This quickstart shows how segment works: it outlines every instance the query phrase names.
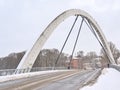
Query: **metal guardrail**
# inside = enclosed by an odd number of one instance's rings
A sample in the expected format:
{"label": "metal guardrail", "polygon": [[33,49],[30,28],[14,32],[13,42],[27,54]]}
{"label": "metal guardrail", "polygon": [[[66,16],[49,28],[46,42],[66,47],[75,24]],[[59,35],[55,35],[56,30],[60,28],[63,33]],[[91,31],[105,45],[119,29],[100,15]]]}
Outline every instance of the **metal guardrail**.
{"label": "metal guardrail", "polygon": [[63,70],[64,68],[64,70],[69,68],[66,67],[35,67],[31,69],[30,68],[22,69],[6,69],[0,70],[0,76],[3,76],[16,74],[17,71],[17,74],[28,73],[29,71],[32,72],[42,71],[53,70]]}
{"label": "metal guardrail", "polygon": [[114,65],[109,65],[110,68],[113,68],[119,71],[120,73],[120,66]]}

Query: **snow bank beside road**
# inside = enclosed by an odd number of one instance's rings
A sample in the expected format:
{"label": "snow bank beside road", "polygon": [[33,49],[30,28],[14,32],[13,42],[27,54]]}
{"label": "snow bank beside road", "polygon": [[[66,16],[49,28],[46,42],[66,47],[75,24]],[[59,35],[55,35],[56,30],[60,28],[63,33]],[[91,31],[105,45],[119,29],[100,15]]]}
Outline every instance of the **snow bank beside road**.
{"label": "snow bank beside road", "polygon": [[79,90],[120,90],[120,84],[119,86],[120,82],[120,72],[112,68],[107,68],[109,69],[103,69],[102,73],[99,77],[96,83],[91,86],[86,86]]}
{"label": "snow bank beside road", "polygon": [[67,70],[50,70],[48,71],[44,71],[34,72],[28,73],[18,74],[5,76],[0,76],[0,82],[8,81],[13,80],[24,78],[26,78],[39,75],[51,73],[58,72],[69,71]]}

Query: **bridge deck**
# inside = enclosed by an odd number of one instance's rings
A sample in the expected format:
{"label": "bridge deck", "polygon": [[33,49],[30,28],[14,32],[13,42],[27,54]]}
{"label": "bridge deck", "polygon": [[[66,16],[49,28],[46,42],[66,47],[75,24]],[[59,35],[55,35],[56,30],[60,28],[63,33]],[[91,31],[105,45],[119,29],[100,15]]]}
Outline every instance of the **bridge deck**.
{"label": "bridge deck", "polygon": [[60,72],[56,72],[47,74],[39,75],[29,78],[20,79],[11,81],[7,81],[7,82],[0,83],[0,90],[75,90],[81,87],[85,84],[86,84],[86,80],[87,82],[91,76],[96,75],[99,71],[100,73],[100,70],[88,71],[83,71],[73,70],[75,71],[71,70],[73,71]]}

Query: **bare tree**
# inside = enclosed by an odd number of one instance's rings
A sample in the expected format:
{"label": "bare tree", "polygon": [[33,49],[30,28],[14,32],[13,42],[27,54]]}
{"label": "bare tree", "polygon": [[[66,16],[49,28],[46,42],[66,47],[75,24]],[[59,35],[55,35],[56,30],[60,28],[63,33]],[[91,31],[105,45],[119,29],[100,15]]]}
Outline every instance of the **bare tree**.
{"label": "bare tree", "polygon": [[[111,42],[109,42],[109,46],[111,51],[113,55],[113,57],[116,63],[117,63],[117,60],[120,56],[120,51],[116,48],[115,44],[114,44]],[[103,59],[109,63],[109,61],[106,55],[106,54],[102,48],[101,51],[101,55],[102,59]]]}
{"label": "bare tree", "polygon": [[84,51],[78,51],[77,53],[77,57],[80,58],[84,57]]}
{"label": "bare tree", "polygon": [[87,58],[89,59],[93,59],[97,57],[97,56],[96,52],[92,51],[90,53],[89,51],[86,55]]}
{"label": "bare tree", "polygon": [[[34,67],[54,67],[56,61],[59,54],[59,53],[58,49],[45,49],[41,50],[41,51],[35,62]],[[67,59],[67,57],[65,53],[62,53],[60,56],[60,57],[58,61],[57,66],[61,67],[65,66],[65,62]]]}

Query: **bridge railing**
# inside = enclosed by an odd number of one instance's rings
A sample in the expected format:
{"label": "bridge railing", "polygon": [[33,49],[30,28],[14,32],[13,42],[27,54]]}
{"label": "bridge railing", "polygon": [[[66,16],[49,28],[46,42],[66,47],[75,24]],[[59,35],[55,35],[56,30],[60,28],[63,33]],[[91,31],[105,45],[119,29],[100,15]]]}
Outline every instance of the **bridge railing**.
{"label": "bridge railing", "polygon": [[120,66],[114,65],[109,65],[110,68],[113,68],[119,71],[120,73]]}
{"label": "bridge railing", "polygon": [[5,70],[0,70],[0,76],[11,75],[15,72],[15,69],[3,69]]}
{"label": "bridge railing", "polygon": [[32,72],[42,71],[53,70],[64,70],[68,68],[66,67],[35,67],[31,69],[30,68],[22,69],[6,69],[0,70],[0,76],[3,76],[16,74],[17,71],[17,74],[28,73],[29,71]]}

